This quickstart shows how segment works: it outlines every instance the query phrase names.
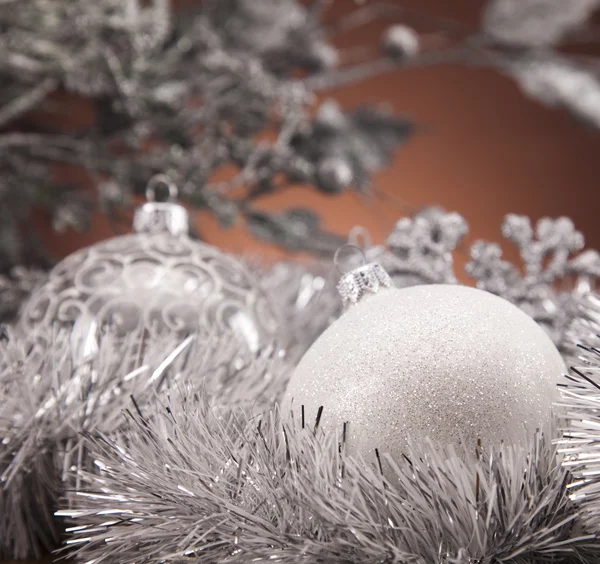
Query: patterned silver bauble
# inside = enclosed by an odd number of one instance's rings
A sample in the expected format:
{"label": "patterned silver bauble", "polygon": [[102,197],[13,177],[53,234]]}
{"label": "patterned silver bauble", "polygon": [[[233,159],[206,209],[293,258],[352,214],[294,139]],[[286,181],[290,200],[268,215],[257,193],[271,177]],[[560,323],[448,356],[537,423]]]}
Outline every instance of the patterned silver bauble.
{"label": "patterned silver bauble", "polygon": [[474,453],[478,440],[491,447],[504,443],[521,443],[538,428],[549,426],[553,420],[552,407],[557,397],[557,383],[565,369],[561,356],[545,332],[527,315],[506,300],[480,290],[460,285],[425,285],[402,289],[392,288],[378,265],[366,265],[346,275],[338,286],[346,302],[355,304],[327,329],[302,358],[289,383],[283,404],[298,414],[303,405],[306,424],[313,425],[322,406],[320,427],[341,432],[345,422],[348,451],[372,460],[376,448],[399,458],[411,442],[415,448],[428,436],[437,446],[462,445]]}
{"label": "patterned silver bauble", "polygon": [[185,208],[172,202],[151,202],[142,206],[135,215],[134,224],[137,233],[113,238],[73,253],[52,270],[46,283],[34,292],[21,314],[19,327],[28,333],[46,337],[61,326],[73,327],[73,333],[86,354],[95,350],[95,334],[108,329],[122,336],[143,327],[152,334],[168,333],[182,335],[198,331],[217,334],[229,329],[240,338],[241,345],[252,352],[274,343],[277,323],[273,307],[246,266],[236,259],[209,245],[188,238],[188,218]]}

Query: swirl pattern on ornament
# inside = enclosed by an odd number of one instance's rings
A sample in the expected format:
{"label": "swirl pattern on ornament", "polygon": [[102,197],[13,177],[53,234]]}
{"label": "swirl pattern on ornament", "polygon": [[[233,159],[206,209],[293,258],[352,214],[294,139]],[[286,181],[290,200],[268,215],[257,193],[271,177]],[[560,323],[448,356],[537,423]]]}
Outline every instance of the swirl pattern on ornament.
{"label": "swirl pattern on ornament", "polygon": [[34,293],[21,314],[20,325],[27,333],[52,328],[55,323],[72,325],[78,323],[116,331],[121,337],[143,326],[153,335],[169,332],[183,335],[198,331],[219,331],[230,329],[254,352],[261,344],[273,342],[277,326],[276,317],[268,299],[244,264],[211,246],[188,238],[160,234],[133,234],[113,238],[73,253],[53,269],[46,283]]}

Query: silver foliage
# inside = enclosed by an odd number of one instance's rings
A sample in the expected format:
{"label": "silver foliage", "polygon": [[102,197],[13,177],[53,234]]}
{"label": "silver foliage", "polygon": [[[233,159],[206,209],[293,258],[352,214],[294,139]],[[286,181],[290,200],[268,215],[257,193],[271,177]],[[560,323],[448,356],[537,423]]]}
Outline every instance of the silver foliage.
{"label": "silver foliage", "polygon": [[597,0],[492,0],[487,4],[483,17],[483,28],[487,34],[497,41],[507,45],[521,47],[542,47],[551,45],[559,41],[566,35],[586,22],[593,12],[600,4]]}
{"label": "silver foliage", "polygon": [[[547,106],[565,109],[584,124],[597,129],[600,125],[600,84],[598,80],[598,59],[588,47],[597,44],[598,35],[592,19],[593,14],[600,6],[599,0],[490,0],[483,11],[482,28],[484,41],[489,47],[487,53],[499,70],[513,78],[526,96]],[[566,51],[564,45],[572,46],[579,44],[585,45],[583,52],[590,55],[579,55],[576,50]]]}
{"label": "silver foliage", "polygon": [[[318,104],[307,80],[314,77],[337,83],[338,54],[322,18],[326,3],[315,2],[308,6],[296,0],[207,0],[177,11],[168,0],[95,0],[22,0],[17,4],[11,0],[0,2],[0,80],[3,86],[0,98],[0,272],[22,262],[42,246],[30,228],[27,238],[17,237],[24,224],[29,226],[28,212],[35,203],[50,213],[56,230],[87,228],[91,209],[99,208],[115,221],[156,172],[166,173],[181,187],[180,194],[189,204],[210,211],[225,227],[241,219],[252,225],[261,220],[253,215],[255,199],[296,183],[328,191],[367,188],[372,172],[387,163],[394,148],[412,132],[409,121],[372,108],[349,113],[342,132],[313,124],[312,111]],[[53,128],[29,119],[31,112],[41,113],[55,123],[65,122],[76,104],[82,104],[95,114],[95,122]],[[319,173],[334,152],[346,172],[332,188]],[[295,238],[296,247],[304,242],[303,249],[322,254],[328,238],[312,249],[312,240]],[[83,182],[78,175],[55,176],[56,165],[85,172]],[[363,155],[347,140],[360,138],[369,151]],[[356,70],[352,79],[359,80],[366,72],[351,65],[338,70]],[[278,235],[268,238],[286,244],[285,222]],[[97,198],[84,193],[90,182],[97,187]],[[212,173],[230,171],[217,182]],[[375,53],[375,59],[388,60]]]}
{"label": "silver foliage", "polygon": [[597,68],[592,70],[563,57],[548,55],[534,55],[521,58],[509,65],[510,72],[515,78],[525,94],[548,106],[563,108],[583,122],[595,127],[600,127],[600,82]]}
{"label": "silver foliage", "polygon": [[[314,214],[298,214],[294,209],[276,215],[259,210],[255,200],[296,183],[330,193],[351,189],[367,190],[372,173],[388,163],[396,146],[414,133],[410,121],[373,108],[345,112],[317,107],[313,90],[339,86],[376,74],[410,66],[463,63],[488,65],[515,78],[527,95],[545,104],[566,107],[586,123],[598,128],[597,58],[559,53],[559,41],[598,40],[587,21],[598,4],[597,0],[492,0],[486,3],[481,27],[475,31],[453,21],[418,14],[416,20],[402,3],[374,2],[356,8],[334,25],[325,25],[329,2],[286,0],[207,0],[179,12],[166,0],[97,0],[19,0],[0,1],[0,78],[4,86],[0,97],[0,273],[17,264],[44,262],[44,242],[37,239],[28,215],[33,204],[47,209],[57,230],[87,228],[91,209],[98,208],[115,220],[158,171],[171,175],[189,204],[210,211],[225,227],[244,220],[254,235],[294,250],[303,250],[330,257],[340,240],[314,223]],[[351,30],[383,17],[391,23],[378,45],[348,50],[335,48],[335,32]],[[29,117],[42,113],[54,123],[63,122],[78,97],[84,97],[97,118],[96,125],[79,124],[70,129],[48,129]],[[419,31],[405,25],[407,20],[421,21],[444,41],[431,50],[420,38]],[[50,173],[57,166],[85,170],[85,182],[70,174],[71,184]],[[92,198],[82,189],[87,181],[97,188]],[[213,173],[229,172],[217,182]],[[22,227],[28,227],[27,237],[19,237]]]}
{"label": "silver foliage", "polygon": [[499,69],[512,77],[517,83],[525,95],[545,105],[565,109],[584,124],[596,128],[600,126],[600,83],[598,79],[598,58],[592,55],[581,55],[570,53],[561,48],[561,43],[567,45],[580,43],[594,45],[597,41],[597,33],[590,18],[600,6],[599,0],[491,0],[484,11],[482,24],[486,41],[493,45],[489,54],[496,62]]}

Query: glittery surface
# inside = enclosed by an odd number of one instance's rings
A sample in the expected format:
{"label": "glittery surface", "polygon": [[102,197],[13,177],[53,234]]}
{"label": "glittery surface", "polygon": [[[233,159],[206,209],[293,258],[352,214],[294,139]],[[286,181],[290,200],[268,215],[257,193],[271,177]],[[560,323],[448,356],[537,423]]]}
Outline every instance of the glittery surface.
{"label": "glittery surface", "polygon": [[507,301],[484,291],[457,285],[428,285],[402,289],[387,289],[362,300],[325,331],[304,356],[293,374],[283,404],[292,405],[296,414],[304,404],[306,421],[314,423],[319,406],[324,407],[320,425],[328,429],[341,429],[344,422],[348,421],[348,449],[371,460],[376,448],[400,457],[410,439],[413,445],[427,436],[440,445],[465,443],[473,452],[478,439],[491,446],[501,442],[520,443],[538,427],[550,424],[553,403],[557,398],[556,385],[565,368],[562,358],[547,335],[531,318]]}

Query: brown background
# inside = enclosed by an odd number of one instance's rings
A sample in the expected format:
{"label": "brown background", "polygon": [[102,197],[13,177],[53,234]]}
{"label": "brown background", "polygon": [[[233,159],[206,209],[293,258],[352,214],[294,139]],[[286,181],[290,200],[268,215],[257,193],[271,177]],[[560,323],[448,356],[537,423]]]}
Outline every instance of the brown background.
{"label": "brown background", "polygon": [[[545,216],[570,216],[584,233],[590,247],[600,248],[597,178],[600,174],[600,136],[572,120],[565,112],[545,108],[525,98],[511,80],[489,70],[450,66],[400,71],[328,93],[335,96],[342,105],[349,108],[361,103],[387,103],[397,112],[411,116],[426,129],[399,150],[391,167],[375,176],[375,184],[379,190],[393,197],[396,204],[380,198],[346,194],[339,197],[327,197],[305,189],[293,190],[261,202],[265,208],[276,209],[299,204],[315,207],[321,214],[326,228],[345,234],[356,223],[367,227],[376,241],[383,241],[397,218],[414,208],[435,204],[463,213],[470,225],[469,239],[481,238],[498,240],[500,224],[504,215],[509,212],[528,215],[535,219]],[[254,250],[272,259],[282,255],[277,249],[249,240],[241,226],[226,232],[220,231],[210,217],[199,213],[196,220],[203,234],[212,242],[235,252]],[[419,10],[422,14],[452,16],[475,28],[482,2],[475,0],[404,0],[396,3]],[[39,221],[49,246],[59,256],[111,234],[107,222],[95,216],[92,231],[84,235],[52,234],[45,219]],[[375,43],[382,27],[377,23],[337,38],[340,46]],[[355,4],[352,0],[339,0],[330,15],[332,20]]]}

